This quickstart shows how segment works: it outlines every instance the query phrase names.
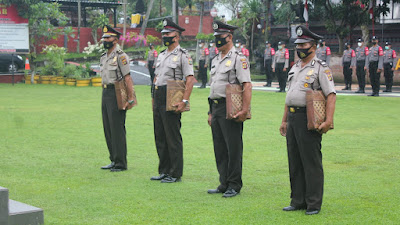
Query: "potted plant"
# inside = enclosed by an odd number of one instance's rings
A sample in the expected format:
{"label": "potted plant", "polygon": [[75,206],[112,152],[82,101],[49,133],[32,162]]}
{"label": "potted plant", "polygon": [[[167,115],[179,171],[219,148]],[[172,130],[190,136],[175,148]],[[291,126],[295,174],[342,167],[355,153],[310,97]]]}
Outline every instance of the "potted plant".
{"label": "potted plant", "polygon": [[46,65],[45,66],[40,68],[40,83],[43,84],[50,84],[50,80],[52,75],[53,75],[53,71],[51,67],[52,66]]}
{"label": "potted plant", "polygon": [[60,85],[64,85],[65,83],[66,77],[68,81],[68,82],[72,82],[70,83],[73,87],[75,84],[75,78],[71,79],[74,74],[75,70],[76,70],[76,66],[69,64],[65,66],[61,72],[61,76],[58,76],[57,79],[57,84]]}
{"label": "potted plant", "polygon": [[76,86],[78,87],[89,86],[90,82],[90,80],[89,75],[92,70],[91,70],[89,62],[88,64],[87,62],[84,66],[80,65],[77,68],[74,75],[76,79]]}

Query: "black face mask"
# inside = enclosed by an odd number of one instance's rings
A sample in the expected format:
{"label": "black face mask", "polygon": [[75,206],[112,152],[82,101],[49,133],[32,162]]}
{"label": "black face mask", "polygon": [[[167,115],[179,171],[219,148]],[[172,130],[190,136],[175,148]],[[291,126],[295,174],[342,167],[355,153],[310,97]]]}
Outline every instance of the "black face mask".
{"label": "black face mask", "polygon": [[309,52],[309,51],[312,47],[312,46],[306,49],[300,49],[296,48],[297,51],[296,51],[299,58],[302,59],[303,59],[309,56],[312,52]]}
{"label": "black face mask", "polygon": [[173,41],[173,38],[177,37],[175,36],[171,37],[162,37],[164,45],[167,46],[168,46],[174,43],[176,41]]}
{"label": "black face mask", "polygon": [[114,46],[113,41],[107,42],[108,41],[103,41],[103,45],[105,49],[110,49]]}
{"label": "black face mask", "polygon": [[216,47],[218,48],[224,46],[226,44],[227,44],[226,38],[228,37],[221,38],[223,37],[216,37],[215,39]]}

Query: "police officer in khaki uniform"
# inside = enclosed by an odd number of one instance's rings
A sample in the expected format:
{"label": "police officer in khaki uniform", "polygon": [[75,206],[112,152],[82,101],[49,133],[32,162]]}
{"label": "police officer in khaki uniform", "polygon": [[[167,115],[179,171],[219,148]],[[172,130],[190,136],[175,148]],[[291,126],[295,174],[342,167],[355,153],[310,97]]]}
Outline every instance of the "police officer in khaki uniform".
{"label": "police officer in khaki uniform", "polygon": [[391,49],[391,44],[390,42],[386,42],[385,44],[385,48],[383,61],[384,67],[384,73],[386,88],[383,92],[392,92],[393,80],[393,72],[395,69],[396,65],[396,61],[395,61],[397,56],[395,50]]}
{"label": "police officer in khaki uniform", "polygon": [[[223,197],[233,197],[240,193],[242,186],[242,166],[243,144],[242,138],[243,130],[243,123],[250,108],[251,94],[252,85],[251,84],[249,63],[246,57],[237,49],[233,45],[233,36],[234,30],[238,28],[218,21],[213,24],[215,40],[219,53],[213,60],[210,75],[210,90],[209,101],[210,107],[208,123],[211,127],[213,140],[214,150],[219,178],[220,185],[215,189],[208,190],[209,194],[223,193]],[[236,115],[234,120],[226,120],[226,85],[230,83],[237,83],[243,85],[243,105],[242,110]]]}
{"label": "police officer in khaki uniform", "polygon": [[[103,44],[107,52],[102,55],[100,61],[100,72],[102,79],[103,88],[102,95],[102,115],[104,132],[110,156],[111,164],[101,167],[103,169],[110,169],[111,172],[119,172],[127,169],[127,162],[126,157],[127,153],[125,124],[126,114],[126,110],[132,108],[133,104],[133,83],[130,74],[129,57],[120,48],[118,44],[119,37],[121,33],[106,25],[103,29]],[[118,109],[114,83],[120,79],[125,79],[127,86],[128,103],[125,106],[125,110],[120,110]]]}
{"label": "police officer in khaki uniform", "polygon": [[343,53],[342,59],[343,75],[344,73],[345,88],[341,89],[344,90],[351,90],[352,78],[353,68],[355,67],[356,59],[355,51],[352,49],[350,43],[345,43],[345,48],[346,48]]}
{"label": "police officer in khaki uniform", "polygon": [[153,44],[151,43],[150,42],[149,47],[147,63],[147,67],[149,71],[150,75],[150,77],[152,85],[153,85],[154,78],[154,74],[155,68],[154,63],[156,60],[158,56],[158,52],[155,49]]}
{"label": "police officer in khaki uniform", "polygon": [[219,52],[218,53],[218,49],[215,45],[214,40],[210,40],[209,47],[210,45],[209,50],[210,53],[209,58],[209,67],[207,68],[211,68],[211,64],[212,60]]}
{"label": "police officer in khaki uniform", "polygon": [[276,73],[279,83],[279,89],[281,89],[277,92],[285,92],[287,77],[287,70],[289,66],[289,52],[287,48],[285,48],[285,43],[279,40],[278,45],[278,51],[276,51],[273,61],[272,66],[272,72]]}
{"label": "police officer in khaki uniform", "polygon": [[358,40],[358,46],[356,49],[356,59],[357,63],[356,64],[356,73],[359,86],[359,90],[354,93],[365,93],[365,65],[366,57],[368,56],[369,52],[369,51],[368,47],[365,46],[363,41],[360,37]]}
{"label": "police officer in khaki uniform", "polygon": [[[315,56],[316,46],[316,41],[322,37],[312,32],[303,25],[296,27],[297,38],[295,42],[296,46],[296,52],[300,59],[290,70],[288,75],[288,89],[280,132],[282,136],[286,136],[289,164],[289,169],[291,188],[291,201],[290,206],[283,208],[284,211],[292,211],[306,209],[306,215],[318,214],[321,209],[323,192],[324,176],[322,164],[322,157],[321,148],[322,134],[328,131],[333,121],[333,116],[335,108],[336,94],[333,79],[332,72],[325,62],[319,59]],[[307,125],[306,102],[306,91],[312,89],[321,89],[327,98],[326,113],[326,119],[317,130],[308,130]]]}
{"label": "police officer in khaki uniform", "polygon": [[204,41],[200,40],[199,45],[200,50],[199,63],[199,77],[202,81],[202,86],[201,84],[200,88],[204,88],[206,87],[207,79],[207,69],[209,62],[209,57],[210,53],[208,49],[205,45]]}
{"label": "police officer in khaki uniform", "polygon": [[266,73],[266,85],[263,86],[267,87],[271,87],[272,82],[274,73],[272,73],[272,62],[274,58],[275,53],[275,49],[271,47],[271,43],[268,41],[266,41],[266,48],[264,51],[264,65]]}
{"label": "police officer in khaki uniform", "polygon": [[[180,132],[181,124],[181,115],[189,101],[190,95],[192,91],[194,81],[192,60],[187,50],[181,48],[179,44],[181,33],[185,30],[170,20],[166,18],[163,22],[164,27],[161,32],[164,45],[168,48],[161,52],[158,57],[156,63],[155,78],[154,82],[155,86],[153,101],[153,117],[155,141],[159,159],[158,176],[151,177],[151,180],[161,180],[162,183],[180,182],[183,171],[183,152],[182,137]],[[167,80],[183,80],[186,79],[186,89],[184,93],[182,102],[176,104],[177,108],[175,111],[166,111]]]}
{"label": "police officer in khaki uniform", "polygon": [[326,44],[325,40],[321,40],[323,39],[319,40],[319,46],[316,51],[316,54],[317,58],[323,60],[329,67],[330,63],[331,53],[330,47],[326,46]]}
{"label": "police officer in khaki uniform", "polygon": [[366,57],[366,62],[365,69],[368,69],[370,75],[370,79],[372,88],[372,94],[367,96],[373,96],[377,97],[379,96],[380,84],[380,77],[383,67],[383,51],[382,47],[378,45],[378,38],[375,36],[373,36],[372,39],[373,46],[369,48],[369,54],[367,58]]}

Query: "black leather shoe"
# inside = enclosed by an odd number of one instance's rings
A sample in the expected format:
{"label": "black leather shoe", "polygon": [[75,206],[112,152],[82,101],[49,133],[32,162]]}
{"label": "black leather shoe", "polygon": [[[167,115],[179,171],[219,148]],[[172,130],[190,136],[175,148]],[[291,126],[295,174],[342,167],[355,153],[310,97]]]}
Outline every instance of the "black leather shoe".
{"label": "black leather shoe", "polygon": [[224,193],[221,191],[217,188],[218,189],[210,189],[206,192],[209,194],[213,194]]}
{"label": "black leather shoe", "polygon": [[162,174],[164,173],[160,174],[159,176],[154,176],[149,179],[151,180],[161,180],[166,177],[167,177],[167,174]]}
{"label": "black leather shoe", "polygon": [[101,169],[110,169],[114,167],[115,165],[114,161],[113,163],[112,161],[111,164],[104,166],[101,167]]}
{"label": "black leather shoe", "polygon": [[305,214],[308,215],[314,215],[319,213],[320,211],[321,210],[317,210],[311,209],[313,210],[306,210]]}
{"label": "black leather shoe", "polygon": [[127,170],[126,168],[117,168],[113,167],[115,168],[111,168],[110,171],[111,172],[121,172]]}
{"label": "black leather shoe", "polygon": [[169,176],[167,176],[161,180],[161,183],[169,183],[180,182],[181,180],[181,178],[176,178]]}
{"label": "black leather shoe", "polygon": [[281,210],[286,211],[294,211],[306,209],[305,207],[300,207],[289,206],[285,207]]}
{"label": "black leather shoe", "polygon": [[375,96],[375,93],[371,93],[373,94],[367,95],[370,96]]}
{"label": "black leather shoe", "polygon": [[236,191],[232,188],[229,188],[223,195],[222,197],[228,198],[229,197],[233,197],[239,194],[240,193]]}

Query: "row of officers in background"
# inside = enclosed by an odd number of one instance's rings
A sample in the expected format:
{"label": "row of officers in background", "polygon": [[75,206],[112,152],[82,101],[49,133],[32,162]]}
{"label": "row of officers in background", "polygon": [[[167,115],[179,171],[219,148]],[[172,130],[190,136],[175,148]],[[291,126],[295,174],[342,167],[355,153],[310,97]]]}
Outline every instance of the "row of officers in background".
{"label": "row of officers in background", "polygon": [[[343,71],[345,86],[342,90],[351,90],[353,69],[356,69],[356,74],[358,82],[359,88],[355,93],[365,93],[365,81],[366,71],[369,71],[370,78],[372,89],[372,94],[369,96],[379,96],[380,82],[379,83],[381,71],[384,71],[386,89],[382,92],[392,92],[393,80],[393,72],[396,66],[396,52],[393,50],[390,42],[386,42],[384,50],[378,43],[379,43],[378,37],[373,36],[372,41],[372,45],[369,49],[361,38],[358,39],[357,46],[355,50],[352,49],[350,43],[345,43],[345,50],[344,50],[341,64]],[[266,76],[266,83],[265,87],[270,87],[275,74],[279,82],[279,92],[285,92],[287,73],[289,58],[289,53],[285,46],[284,42],[278,42],[278,51],[271,47],[271,43],[267,41],[265,50],[264,51],[264,65]],[[325,40],[319,40],[318,46],[316,52],[317,58],[323,60],[328,66],[330,65],[331,51],[329,47],[325,45]]]}

